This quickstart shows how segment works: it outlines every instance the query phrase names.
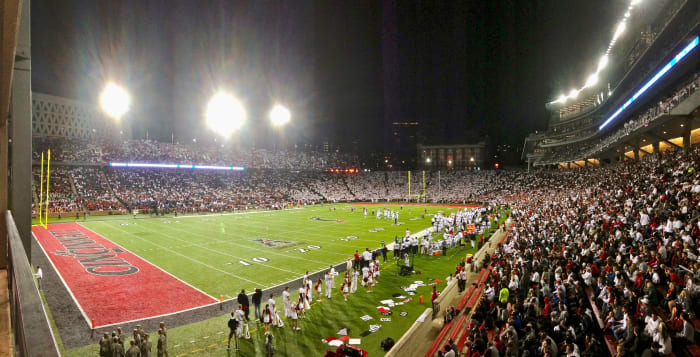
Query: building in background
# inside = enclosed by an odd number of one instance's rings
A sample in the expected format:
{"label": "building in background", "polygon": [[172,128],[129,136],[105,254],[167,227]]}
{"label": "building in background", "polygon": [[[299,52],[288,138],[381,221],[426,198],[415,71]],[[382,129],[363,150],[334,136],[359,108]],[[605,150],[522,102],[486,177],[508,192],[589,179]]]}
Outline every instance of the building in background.
{"label": "building in background", "polygon": [[447,169],[463,170],[466,169],[483,169],[488,165],[490,165],[488,144],[486,140],[474,144],[442,145],[417,145],[417,158],[419,167],[426,170]]}
{"label": "building in background", "polygon": [[66,98],[39,93],[32,93],[32,136],[41,138],[54,137],[81,139],[117,139],[122,140],[131,138],[130,125],[121,125],[120,122],[106,116],[97,105],[92,105]]}

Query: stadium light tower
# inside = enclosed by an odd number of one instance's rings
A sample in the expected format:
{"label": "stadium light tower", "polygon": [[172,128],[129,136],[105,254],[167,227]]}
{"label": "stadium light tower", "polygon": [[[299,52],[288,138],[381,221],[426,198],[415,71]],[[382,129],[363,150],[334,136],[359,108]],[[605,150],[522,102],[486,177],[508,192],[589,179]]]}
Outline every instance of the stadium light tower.
{"label": "stadium light tower", "polygon": [[107,115],[116,119],[120,119],[128,110],[130,105],[130,97],[125,89],[113,83],[109,83],[102,92],[99,99],[100,105],[102,109]]}
{"label": "stadium light tower", "polygon": [[205,114],[208,126],[223,136],[227,137],[242,126],[246,116],[245,110],[239,101],[229,94],[225,93],[217,93],[208,103]]}
{"label": "stadium light tower", "polygon": [[270,110],[269,114],[269,118],[273,126],[279,127],[283,126],[288,123],[291,119],[291,114],[288,109],[281,105],[277,104]]}

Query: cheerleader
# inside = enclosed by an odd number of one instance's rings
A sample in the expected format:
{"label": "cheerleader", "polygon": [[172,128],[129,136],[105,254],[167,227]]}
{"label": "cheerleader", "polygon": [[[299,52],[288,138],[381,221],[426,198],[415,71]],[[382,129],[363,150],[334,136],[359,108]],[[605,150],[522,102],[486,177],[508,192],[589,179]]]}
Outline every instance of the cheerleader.
{"label": "cheerleader", "polygon": [[[292,329],[295,330],[302,330],[299,328],[298,321],[298,316],[297,309],[301,308],[303,311],[303,303],[300,304],[298,303],[291,307],[290,313],[290,317],[292,321]],[[300,300],[301,302],[301,298],[300,296]]]}
{"label": "cheerleader", "polygon": [[264,331],[268,331],[273,318],[268,304],[266,304],[265,308],[264,308],[262,316],[263,320]]}
{"label": "cheerleader", "polygon": [[372,292],[373,278],[373,273],[369,272],[368,271],[367,278],[367,292],[370,293]]}
{"label": "cheerleader", "polygon": [[315,286],[315,290],[317,293],[317,297],[319,301],[322,301],[321,295],[322,293],[322,280],[323,279],[319,278]]}
{"label": "cheerleader", "polygon": [[368,280],[369,272],[369,267],[366,266],[362,268],[362,286],[366,286]]}
{"label": "cheerleader", "polygon": [[377,284],[378,282],[378,278],[380,275],[379,262],[378,258],[375,262],[374,270],[373,275],[374,279],[374,283]]}
{"label": "cheerleader", "polygon": [[309,278],[306,288],[304,304],[305,310],[309,310],[312,299],[312,290],[311,281]]}
{"label": "cheerleader", "polygon": [[346,272],[341,288],[345,301],[347,301],[347,299],[349,291],[350,281],[348,276]]}
{"label": "cheerleader", "polygon": [[297,313],[302,317],[300,318],[305,318],[305,302],[306,300],[304,294],[300,294],[299,300],[295,306]]}
{"label": "cheerleader", "polygon": [[357,289],[359,273],[357,269],[354,269],[352,272],[352,280],[351,291],[352,293],[356,293]]}

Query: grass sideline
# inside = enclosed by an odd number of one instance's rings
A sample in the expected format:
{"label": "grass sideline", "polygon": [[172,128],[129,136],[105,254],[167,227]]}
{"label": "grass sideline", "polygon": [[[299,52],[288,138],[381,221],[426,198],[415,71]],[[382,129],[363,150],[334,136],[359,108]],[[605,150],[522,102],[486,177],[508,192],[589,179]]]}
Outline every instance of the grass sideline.
{"label": "grass sideline", "polygon": [[[307,271],[315,272],[351,258],[355,250],[374,249],[380,247],[381,241],[392,242],[395,236],[403,236],[406,230],[416,232],[430,226],[430,217],[436,212],[441,211],[449,213],[456,211],[457,207],[411,207],[395,205],[390,207],[401,212],[398,226],[392,221],[363,215],[362,206],[338,204],[329,213],[328,206],[278,211],[258,211],[232,214],[170,217],[154,219],[102,220],[91,220],[79,223],[217,299],[223,295],[224,299],[235,297],[242,288],[252,292],[256,288],[269,288],[300,277]],[[426,210],[428,214],[423,219],[421,215]]]}
{"label": "grass sideline", "polygon": [[[305,320],[300,320],[301,331],[293,331],[286,320],[286,326],[280,329],[272,328],[276,354],[281,356],[322,355],[330,348],[320,341],[324,338],[334,336],[340,328],[347,327],[350,331],[350,337],[359,338],[360,333],[369,329],[369,324],[382,324],[380,330],[363,338],[360,347],[368,351],[370,356],[381,356],[385,354],[380,347],[380,341],[388,335],[397,341],[405,333],[415,320],[429,305],[431,286],[420,287],[414,296],[406,295],[401,288],[416,280],[421,280],[430,284],[429,278],[444,280],[466,254],[475,252],[475,249],[449,249],[447,257],[418,256],[415,260],[415,267],[421,274],[401,278],[397,274],[397,267],[391,258],[382,266],[382,275],[379,283],[372,293],[367,293],[362,287],[345,302],[338,290],[341,279],[336,279],[336,287],[332,300],[315,301]],[[227,324],[228,314],[218,317],[179,327],[169,329],[169,354],[176,357],[221,355],[238,356],[264,356],[264,334],[255,322],[250,322],[251,340],[240,340],[240,352],[226,351],[226,342],[228,331]],[[376,309],[381,300],[388,299],[395,293],[401,293],[413,299],[410,303],[395,307],[391,316],[392,322],[380,322],[381,315]],[[61,352],[64,356],[73,357],[98,354],[98,345],[93,344]],[[369,315],[374,318],[366,323],[359,318],[364,315]],[[438,290],[444,289],[446,283],[438,283]],[[424,296],[424,304],[419,304],[419,296]],[[277,306],[282,307],[282,301],[277,296]],[[409,315],[402,317],[398,314],[403,310]],[[490,229],[488,235],[492,235],[494,229]]]}

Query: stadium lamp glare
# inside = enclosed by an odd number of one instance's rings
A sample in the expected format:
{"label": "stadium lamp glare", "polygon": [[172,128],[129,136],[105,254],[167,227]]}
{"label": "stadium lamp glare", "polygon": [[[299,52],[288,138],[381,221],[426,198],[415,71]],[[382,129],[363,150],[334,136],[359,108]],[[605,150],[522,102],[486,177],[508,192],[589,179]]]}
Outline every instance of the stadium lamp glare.
{"label": "stadium lamp glare", "polygon": [[110,82],[105,88],[101,94],[99,100],[102,110],[108,115],[117,119],[121,118],[128,110],[130,105],[130,97],[124,88]]}
{"label": "stadium lamp glare", "polygon": [[241,103],[231,95],[224,93],[220,93],[211,98],[207,106],[205,115],[208,126],[219,133],[224,136],[229,136],[243,125],[246,115],[245,111]]}
{"label": "stadium lamp glare", "polygon": [[625,30],[626,28],[626,22],[624,21],[622,21],[617,27],[614,34],[613,39],[613,43],[620,37]]}
{"label": "stadium lamp glare", "polygon": [[568,98],[566,97],[568,96],[561,94],[563,95],[560,95],[557,101],[563,103],[565,103]]}
{"label": "stadium lamp glare", "polygon": [[470,159],[470,162],[474,162],[474,158],[472,156]]}
{"label": "stadium lamp glare", "polygon": [[291,117],[290,111],[286,108],[280,105],[276,105],[269,111],[269,118],[271,122],[274,126],[282,126],[286,124],[290,121]]}
{"label": "stadium lamp glare", "polygon": [[575,98],[577,97],[579,92],[575,89],[574,90],[573,88],[569,94],[570,99],[571,98]]}
{"label": "stadium lamp glare", "polygon": [[597,71],[599,72],[605,68],[607,66],[608,62],[608,56],[607,54],[602,56],[599,62]]}
{"label": "stadium lamp glare", "polygon": [[598,77],[597,73],[595,73],[591,75],[587,79],[585,87],[590,87],[594,86],[597,82],[598,81]]}
{"label": "stadium lamp glare", "polygon": [[639,4],[639,2],[640,4],[642,0],[632,0],[630,6],[634,6]]}
{"label": "stadium lamp glare", "polygon": [[431,161],[431,159],[430,158],[426,158],[426,163],[430,163]]}

